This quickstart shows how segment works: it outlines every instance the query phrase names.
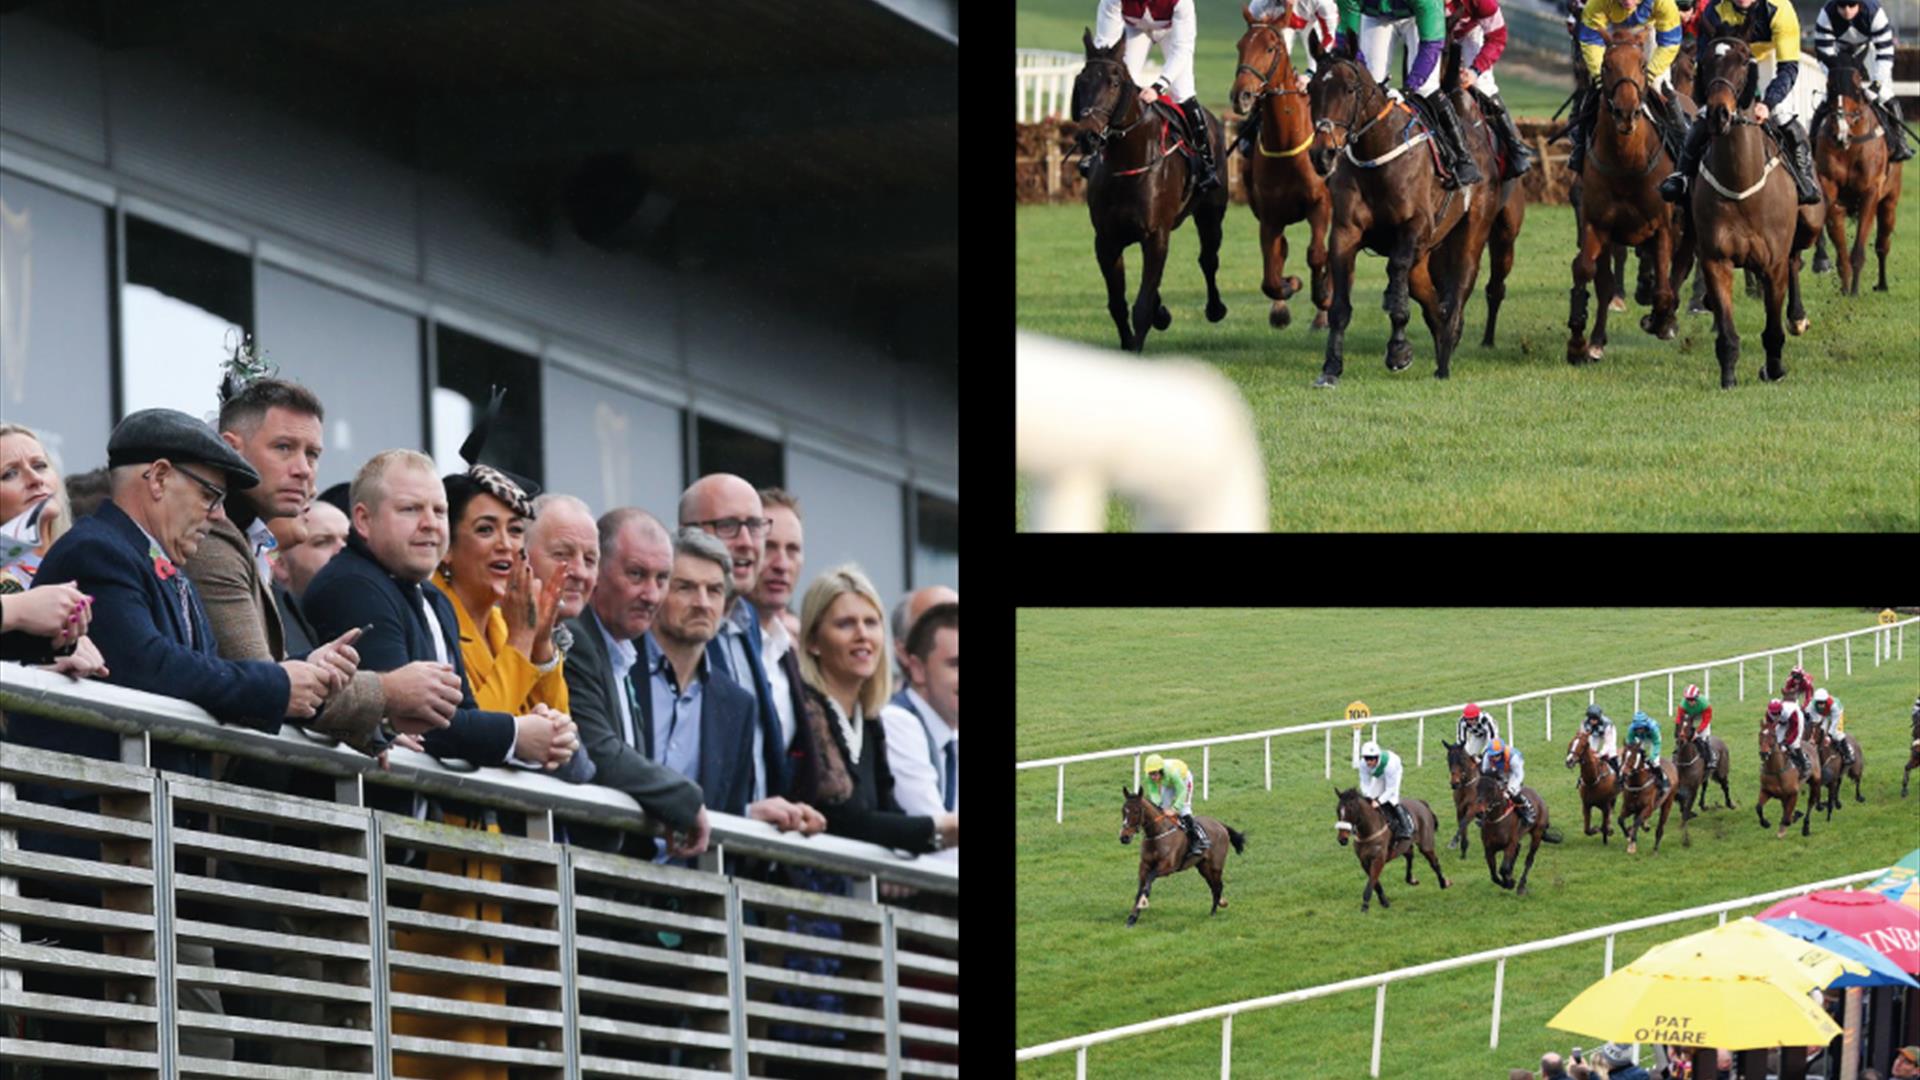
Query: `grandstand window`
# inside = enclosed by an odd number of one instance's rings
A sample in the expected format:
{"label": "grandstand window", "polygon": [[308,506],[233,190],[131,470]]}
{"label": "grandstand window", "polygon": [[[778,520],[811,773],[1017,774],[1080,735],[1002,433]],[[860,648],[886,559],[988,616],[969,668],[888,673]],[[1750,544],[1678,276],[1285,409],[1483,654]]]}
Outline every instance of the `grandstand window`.
{"label": "grandstand window", "polygon": [[250,333],[253,325],[252,266],[248,256],[130,214],[124,217],[125,281],[121,291],[121,415],[146,408],[168,407],[202,418],[215,410],[221,367],[236,336]]}
{"label": "grandstand window", "polygon": [[689,463],[687,482],[706,474],[731,473],[740,476],[758,488],[786,485],[782,445],[775,440],[702,416],[695,419],[695,459]]}
{"label": "grandstand window", "polygon": [[415,316],[379,305],[269,265],[258,269],[259,338],[269,360],[278,365],[282,375],[312,388],[326,405],[325,444],[318,480],[320,490],[352,478],[359,466],[381,449],[423,446],[421,399],[424,367],[420,320]]}
{"label": "grandstand window", "polygon": [[805,562],[803,587],[816,575],[847,561],[859,563],[884,598],[895,598],[905,586],[904,490],[898,482],[820,454],[789,446],[787,458],[789,481],[786,487],[801,498],[805,516]]}
{"label": "grandstand window", "polygon": [[110,413],[109,213],[104,207],[7,174],[0,174],[0,417],[34,427],[63,476],[101,464],[113,417]]}
{"label": "grandstand window", "polygon": [[934,584],[946,584],[958,589],[959,580],[959,539],[958,506],[956,502],[918,490],[914,495],[914,542],[911,585],[916,588]]}
{"label": "grandstand window", "polygon": [[550,365],[547,371],[544,410],[547,460],[556,486],[585,500],[597,514],[619,506],[642,506],[659,513],[671,513],[682,487],[682,423],[680,410]]}
{"label": "grandstand window", "polygon": [[457,451],[489,402],[491,386],[501,386],[507,391],[502,410],[489,435],[481,458],[484,463],[544,484],[544,463],[541,436],[542,399],[540,363],[536,358],[440,324],[434,328],[437,378],[432,404],[432,454],[444,474],[466,469]]}

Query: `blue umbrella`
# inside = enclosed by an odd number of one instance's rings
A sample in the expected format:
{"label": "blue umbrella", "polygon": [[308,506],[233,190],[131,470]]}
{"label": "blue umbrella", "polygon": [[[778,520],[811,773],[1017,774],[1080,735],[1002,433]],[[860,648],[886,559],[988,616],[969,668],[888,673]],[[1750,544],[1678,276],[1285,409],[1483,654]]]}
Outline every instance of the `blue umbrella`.
{"label": "blue umbrella", "polygon": [[1830,988],[1839,989],[1891,985],[1920,986],[1915,980],[1902,971],[1885,956],[1858,939],[1809,920],[1791,916],[1762,919],[1762,921],[1781,931],[1863,964],[1873,971],[1872,976],[1843,975],[1830,984]]}

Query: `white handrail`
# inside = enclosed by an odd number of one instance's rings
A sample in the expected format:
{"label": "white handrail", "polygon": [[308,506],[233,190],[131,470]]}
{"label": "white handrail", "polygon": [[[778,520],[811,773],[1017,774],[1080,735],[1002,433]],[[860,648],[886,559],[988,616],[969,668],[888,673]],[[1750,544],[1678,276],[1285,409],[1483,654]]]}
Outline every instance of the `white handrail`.
{"label": "white handrail", "polygon": [[[1501,698],[1481,698],[1478,702],[1483,708],[1590,690],[1672,674],[1695,671],[1769,657],[1782,653],[1850,638],[1892,630],[1901,633],[1903,647],[1904,628],[1920,621],[1917,617],[1781,647],[1718,660],[1685,664],[1629,675],[1547,689]],[[1204,747],[1298,733],[1351,727],[1353,721],[1341,719],[1210,738],[1150,744],[1016,763],[1016,770],[1061,766],[1088,761],[1127,757],[1177,747]],[[1376,725],[1383,722],[1422,719],[1439,714],[1458,713],[1466,702],[1371,717],[1365,722]]]}
{"label": "white handrail", "polygon": [[[1612,938],[1619,934],[1779,900],[1821,889],[1833,888],[1875,878],[1886,872],[1884,867],[1804,885],[1603,926],[1564,935],[1383,972],[1264,997],[1200,1009],[1016,1050],[1017,1063],[1136,1035],[1334,994],[1506,959],[1607,937],[1609,970],[1611,966]],[[1377,1075],[1377,1038],[1380,1025],[1376,1018],[1376,1054],[1373,1075]]]}

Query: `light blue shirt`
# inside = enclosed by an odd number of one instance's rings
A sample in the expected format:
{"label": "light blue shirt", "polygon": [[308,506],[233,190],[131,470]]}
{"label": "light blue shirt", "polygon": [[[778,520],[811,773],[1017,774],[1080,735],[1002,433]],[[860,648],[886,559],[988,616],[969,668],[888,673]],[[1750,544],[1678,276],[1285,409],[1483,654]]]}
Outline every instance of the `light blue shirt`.
{"label": "light blue shirt", "polygon": [[756,704],[756,721],[752,727],[753,787],[751,801],[760,801],[766,797],[764,745],[764,731],[758,717],[758,690],[748,656],[749,642],[748,627],[753,617],[747,604],[736,602],[732,614],[721,620],[719,634],[725,650],[734,680],[752,696]]}
{"label": "light blue shirt", "polygon": [[632,642],[614,638],[596,616],[595,621],[606,647],[611,675],[614,681],[614,694],[621,722],[623,737],[628,745],[637,749],[643,748],[634,724],[630,702],[624,683],[638,658],[638,651]]}
{"label": "light blue shirt", "polygon": [[674,669],[650,632],[645,635],[649,691],[652,696],[652,731],[653,759],[698,784],[700,777],[700,738],[702,693],[709,671],[706,653],[702,652],[696,677],[684,689],[676,685]]}

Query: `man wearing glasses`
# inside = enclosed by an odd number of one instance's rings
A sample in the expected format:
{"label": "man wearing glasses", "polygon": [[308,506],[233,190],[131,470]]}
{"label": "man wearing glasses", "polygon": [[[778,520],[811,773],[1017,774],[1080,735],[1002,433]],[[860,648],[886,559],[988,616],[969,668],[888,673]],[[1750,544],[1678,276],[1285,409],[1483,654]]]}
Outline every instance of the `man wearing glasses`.
{"label": "man wearing glasses", "polygon": [[787,793],[791,784],[790,765],[762,656],[763,644],[757,611],[746,595],[754,589],[764,561],[764,546],[770,525],[757,489],[738,475],[719,473],[701,477],[685,490],[679,504],[679,525],[701,529],[718,538],[727,548],[731,562],[732,594],[717,634],[708,647],[710,662],[754,696],[756,702],[753,747],[754,782],[752,801]]}

